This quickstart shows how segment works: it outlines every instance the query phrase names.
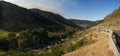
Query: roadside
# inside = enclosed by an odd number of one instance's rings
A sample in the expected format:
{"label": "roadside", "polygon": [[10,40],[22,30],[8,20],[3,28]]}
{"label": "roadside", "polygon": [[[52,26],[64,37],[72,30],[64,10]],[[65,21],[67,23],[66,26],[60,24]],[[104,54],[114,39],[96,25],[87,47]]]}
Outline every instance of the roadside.
{"label": "roadside", "polygon": [[[102,33],[97,32],[95,32],[91,34],[94,34],[94,36],[92,36],[92,40],[98,40],[96,42],[90,45],[84,46],[78,49],[77,50],[70,53],[63,55],[66,56],[113,56],[113,54],[109,49],[108,40],[109,42],[108,36]],[[96,36],[95,37],[95,35],[96,35]]]}

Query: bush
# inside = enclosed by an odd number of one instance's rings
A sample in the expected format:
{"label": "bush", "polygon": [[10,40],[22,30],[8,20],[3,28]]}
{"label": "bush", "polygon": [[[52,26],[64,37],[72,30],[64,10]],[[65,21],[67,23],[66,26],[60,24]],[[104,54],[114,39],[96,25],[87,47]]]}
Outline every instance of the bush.
{"label": "bush", "polygon": [[88,43],[86,38],[84,38],[82,39],[74,45],[73,45],[68,48],[68,52],[69,52],[73,51],[82,46],[83,46]]}
{"label": "bush", "polygon": [[16,36],[16,34],[12,32],[11,32],[7,34],[8,38],[10,39],[14,39]]}
{"label": "bush", "polygon": [[9,49],[16,49],[17,47],[17,41],[16,34],[12,32],[11,32],[7,34],[8,38],[9,45]]}
{"label": "bush", "polygon": [[42,29],[36,29],[23,31],[19,34],[19,39],[20,37],[19,42],[20,46],[23,47],[28,48],[32,48],[36,47],[40,45],[40,43],[45,43],[49,42],[49,38],[46,30],[41,28]]}

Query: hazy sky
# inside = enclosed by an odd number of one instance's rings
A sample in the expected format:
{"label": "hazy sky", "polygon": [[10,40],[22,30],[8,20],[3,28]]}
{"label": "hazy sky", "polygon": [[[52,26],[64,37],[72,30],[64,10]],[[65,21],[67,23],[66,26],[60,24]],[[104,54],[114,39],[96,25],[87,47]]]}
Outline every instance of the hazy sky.
{"label": "hazy sky", "polygon": [[5,0],[11,2],[20,6],[28,8],[37,8],[48,11],[52,11],[53,12],[61,15],[68,19],[73,19],[88,20],[98,20],[102,19],[107,15],[110,13],[111,13],[117,8],[120,6],[120,0]]}

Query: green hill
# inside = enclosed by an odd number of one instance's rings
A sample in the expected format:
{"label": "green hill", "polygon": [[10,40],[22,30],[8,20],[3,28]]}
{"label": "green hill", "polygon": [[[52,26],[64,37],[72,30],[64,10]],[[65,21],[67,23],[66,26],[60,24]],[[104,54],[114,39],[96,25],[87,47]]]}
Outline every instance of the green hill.
{"label": "green hill", "polygon": [[61,39],[70,38],[76,31],[81,29],[81,28],[77,26],[77,25],[66,19],[60,15],[52,13],[53,12],[48,12],[37,9],[27,9],[11,3],[3,1],[0,1],[0,34],[1,32],[0,37],[0,50],[6,51],[10,50],[25,51],[31,50],[34,49],[44,48],[50,45],[53,45],[61,43]]}
{"label": "green hill", "polygon": [[62,25],[66,25],[74,27],[79,27],[76,25],[72,22],[68,20],[61,16],[61,15],[50,12],[39,10],[41,9],[29,9],[34,12],[39,13],[46,18],[52,21]]}
{"label": "green hill", "polygon": [[[78,26],[73,23],[67,20],[61,16],[57,14],[51,13],[49,11],[49,13],[42,11],[42,13],[38,13],[27,9],[25,8],[20,7],[14,4],[12,4],[8,2],[0,1],[0,28],[6,30],[14,31],[18,31],[28,29],[41,28],[45,28],[51,30],[61,30],[65,29],[66,26],[71,27],[76,27]],[[40,9],[39,11],[41,11]]]}

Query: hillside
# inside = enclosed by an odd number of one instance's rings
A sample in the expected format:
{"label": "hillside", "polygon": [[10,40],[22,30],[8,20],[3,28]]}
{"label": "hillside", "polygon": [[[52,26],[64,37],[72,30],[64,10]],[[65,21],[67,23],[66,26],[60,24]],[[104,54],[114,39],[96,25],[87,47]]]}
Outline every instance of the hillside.
{"label": "hillside", "polygon": [[[11,3],[3,1],[0,1],[0,51],[1,49],[0,53],[3,52],[5,52],[5,55],[6,56],[7,55],[16,56],[16,50],[17,51],[20,52],[27,52],[31,51],[35,49],[41,49],[41,51],[45,49],[49,50],[45,47],[50,46],[55,46],[56,44],[60,44],[64,42],[63,40],[67,38],[72,38],[73,34],[77,31],[81,29],[83,29],[77,26],[77,25],[66,19],[60,15],[52,13],[53,12],[48,12],[37,9],[27,9]],[[15,51],[15,52],[11,54],[14,54],[12,55],[8,53],[12,51],[11,50]],[[4,55],[0,54],[0,56],[4,56]],[[32,54],[34,53],[33,51]],[[8,52],[6,52],[7,50]]]}
{"label": "hillside", "polygon": [[83,36],[88,39],[93,40],[96,42],[89,45],[84,45],[86,46],[78,47],[80,48],[76,50],[67,54],[64,55],[67,56],[113,56],[113,52],[109,50],[109,42],[108,44],[109,40],[108,36],[107,36],[103,33],[97,31],[98,26],[99,27],[103,27],[114,30],[119,30],[120,28],[120,23],[119,25],[120,19],[120,15],[119,17],[120,13],[120,8],[118,8],[118,9],[114,11],[103,19],[99,24],[93,27],[86,30],[82,33]]}
{"label": "hillside", "polygon": [[[98,31],[97,28],[101,26],[102,27],[104,27],[112,29],[120,29],[120,24],[119,26],[120,20],[120,9],[117,10],[112,13],[104,18],[103,20],[99,21],[97,21],[97,25],[95,22],[88,21],[84,21],[84,19],[82,22],[78,20],[71,20],[75,22],[75,23],[72,22],[66,19],[60,15],[50,12],[39,10],[41,9],[27,9],[11,3],[3,1],[0,1],[0,56],[113,56],[113,52],[109,50],[109,40],[108,36],[103,33]],[[80,24],[95,25],[91,27],[81,31],[79,30],[83,28],[79,27],[75,24]]]}
{"label": "hillside", "polygon": [[[46,17],[49,15],[45,14],[43,14],[47,12],[40,13],[34,12],[25,8],[20,7],[14,4],[8,3],[10,2],[0,1],[0,22],[1,20],[0,24],[0,28],[6,30],[17,31],[26,29],[30,29],[31,27],[31,29],[36,28],[44,28],[52,30],[54,29],[55,30],[60,30],[65,29],[66,26],[72,27],[76,27],[78,26],[73,23],[67,20],[61,16],[57,14],[52,13],[48,13],[50,16],[51,17]],[[41,11],[40,9],[39,11]]]}
{"label": "hillside", "polygon": [[104,18],[105,19],[101,22],[102,23],[98,25],[103,26],[113,29],[120,29],[120,15],[119,17],[120,13],[120,8],[118,8],[118,9],[114,11],[110,14]]}
{"label": "hillside", "polygon": [[95,21],[83,20],[70,19],[69,20],[81,27],[85,28],[93,25],[97,23]]}
{"label": "hillside", "polygon": [[68,20],[61,16],[61,15],[50,12],[39,10],[41,9],[37,9],[33,8],[35,9],[28,9],[34,12],[39,13],[46,18],[50,20],[58,23],[59,24],[63,24],[75,27],[79,27],[72,22]]}

